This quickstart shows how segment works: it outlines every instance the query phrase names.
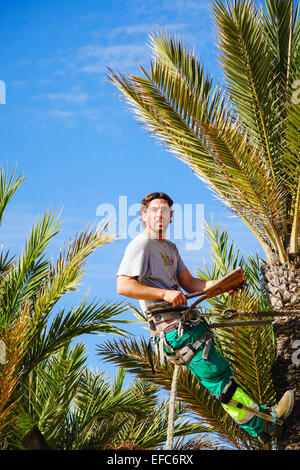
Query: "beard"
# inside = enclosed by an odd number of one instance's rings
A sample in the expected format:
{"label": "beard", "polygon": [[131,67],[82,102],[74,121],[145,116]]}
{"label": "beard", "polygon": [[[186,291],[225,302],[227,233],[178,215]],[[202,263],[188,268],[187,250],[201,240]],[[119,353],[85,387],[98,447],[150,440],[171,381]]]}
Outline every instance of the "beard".
{"label": "beard", "polygon": [[169,225],[169,221],[164,221],[164,220],[161,222],[153,222],[151,225],[151,227],[152,231],[159,234],[164,233],[167,231]]}

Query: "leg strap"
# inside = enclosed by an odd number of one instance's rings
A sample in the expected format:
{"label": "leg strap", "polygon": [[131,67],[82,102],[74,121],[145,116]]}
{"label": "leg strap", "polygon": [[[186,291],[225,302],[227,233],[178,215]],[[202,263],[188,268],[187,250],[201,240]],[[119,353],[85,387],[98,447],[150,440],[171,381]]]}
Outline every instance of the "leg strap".
{"label": "leg strap", "polygon": [[165,347],[169,352],[167,356],[170,361],[176,364],[181,365],[185,364],[193,359],[197,353],[200,347],[204,344],[204,346],[201,357],[206,360],[208,357],[213,337],[212,331],[207,330],[202,337],[193,343],[188,343],[180,348],[175,350],[164,340],[159,342],[163,342]]}
{"label": "leg strap", "polygon": [[271,426],[268,430],[268,434],[271,433],[277,424],[282,425],[283,423],[283,421],[279,419],[275,411],[274,407],[271,407],[270,410],[273,416],[274,420],[274,421]]}
{"label": "leg strap", "polygon": [[215,399],[219,401],[224,404],[229,404],[230,401],[234,394],[237,389],[237,384],[232,376],[231,379],[229,383],[227,385],[222,391],[222,393],[216,396],[215,395]]}

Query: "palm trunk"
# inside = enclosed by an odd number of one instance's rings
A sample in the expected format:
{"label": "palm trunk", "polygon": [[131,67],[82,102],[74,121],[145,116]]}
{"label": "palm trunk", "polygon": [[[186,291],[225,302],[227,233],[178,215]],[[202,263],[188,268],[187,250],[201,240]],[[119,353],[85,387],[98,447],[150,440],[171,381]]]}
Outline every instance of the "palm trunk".
{"label": "palm trunk", "polygon": [[[292,315],[292,311],[289,316],[276,318],[274,322],[274,331],[276,339],[277,355],[272,370],[273,381],[276,392],[276,400],[278,401],[286,390],[293,389],[296,391],[296,402],[294,410],[290,417],[286,420],[283,426],[277,428],[276,437],[276,443],[278,450],[300,450],[300,315]],[[274,310],[300,310],[300,267],[295,259],[292,262],[283,264],[276,260],[270,264],[262,262],[263,283],[272,306]]]}

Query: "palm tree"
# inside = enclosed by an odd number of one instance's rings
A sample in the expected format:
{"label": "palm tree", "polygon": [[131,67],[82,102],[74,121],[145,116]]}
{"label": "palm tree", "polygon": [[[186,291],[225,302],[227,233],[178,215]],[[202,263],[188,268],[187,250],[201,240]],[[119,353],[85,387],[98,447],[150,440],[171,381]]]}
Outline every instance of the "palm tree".
{"label": "palm tree", "polygon": [[110,70],[109,80],[120,90],[139,120],[162,145],[193,169],[194,173],[209,186],[215,195],[254,233],[264,252],[265,259],[261,260],[264,286],[274,311],[284,311],[285,315],[274,322],[277,344],[277,359],[274,365],[274,382],[279,396],[287,387],[297,389],[297,404],[295,412],[288,422],[290,432],[283,431],[278,437],[279,448],[288,449],[299,448],[299,370],[292,360],[293,349],[299,327],[299,316],[293,318],[292,311],[300,309],[300,256],[299,252],[300,210],[300,174],[299,151],[300,105],[293,98],[295,80],[299,79],[300,57],[300,30],[299,11],[293,0],[265,0],[264,5],[259,5],[253,0],[212,0],[211,5],[218,38],[219,58],[224,75],[224,85],[213,85],[213,78],[207,74],[192,50],[188,49],[181,40],[164,32],[152,33],[150,45],[153,55],[149,73],[141,67],[142,76],[118,74]]}
{"label": "palm tree", "polygon": [[[120,368],[112,382],[105,374],[99,374],[86,366],[86,347],[78,342],[72,349],[70,344],[65,344],[58,352],[36,366],[31,378],[22,385],[27,389],[22,395],[18,408],[17,426],[14,427],[10,437],[10,449],[24,449],[22,442],[25,433],[36,426],[41,432],[52,450],[77,450],[136,449],[142,450],[155,449],[165,442],[167,427],[167,404],[163,401],[159,404],[158,386],[142,379],[136,379],[124,388],[125,370]],[[179,419],[183,412],[183,406],[178,406],[176,412],[175,435],[180,442],[183,436],[206,431],[204,426]],[[207,446],[212,445],[213,440],[199,438],[200,443]]]}
{"label": "palm tree", "polygon": [[[119,335],[126,335],[125,331],[119,327],[117,323],[126,323],[126,321],[114,319],[128,309],[122,303],[110,304],[106,303],[100,304],[95,301],[90,301],[86,295],[78,306],[65,309],[57,305],[65,293],[77,290],[84,272],[87,258],[99,247],[111,241],[105,226],[95,231],[90,227],[78,234],[63,247],[59,249],[56,261],[47,259],[47,249],[58,233],[60,226],[57,215],[47,211],[33,226],[29,237],[25,239],[25,248],[20,256],[10,258],[8,252],[1,250],[0,267],[0,338],[5,349],[0,365],[0,430],[1,446],[6,446],[14,431],[16,418],[20,415],[20,402],[25,393],[32,395],[37,368],[67,345],[70,341],[83,334],[111,333]],[[7,179],[7,170],[2,169],[0,175],[0,221],[7,203],[23,180],[21,175],[14,180],[14,173]],[[29,400],[29,412],[33,409]]]}
{"label": "palm tree", "polygon": [[[203,279],[217,279],[238,266],[242,266],[244,271],[248,286],[244,292],[232,298],[226,294],[208,300],[202,309],[212,327],[215,322],[221,323],[225,327],[213,329],[216,346],[223,356],[227,358],[231,365],[237,382],[247,390],[258,403],[274,403],[275,393],[271,378],[271,369],[275,354],[275,344],[273,330],[270,325],[262,325],[226,327],[227,322],[221,314],[227,308],[237,308],[249,313],[253,310],[268,311],[271,307],[261,287],[258,254],[244,258],[235,247],[234,243],[229,244],[229,238],[226,230],[222,231],[212,223],[206,230],[207,238],[210,243],[213,261],[211,267],[205,266],[206,271],[196,270],[197,275]],[[258,449],[259,445],[256,439],[250,437],[245,431],[241,430],[225,412],[220,403],[215,401],[206,389],[195,378],[187,368],[180,367],[177,386],[177,398],[185,404],[189,412],[208,428],[225,448],[248,449]],[[148,358],[147,349],[148,338],[143,338],[139,341],[135,339],[108,340],[98,348],[99,354],[107,360],[125,368],[142,378],[153,381],[169,391],[171,387],[174,368],[172,364],[168,362],[165,366],[157,365],[153,374]],[[143,323],[147,323],[142,314],[136,309],[132,307],[139,320]]]}

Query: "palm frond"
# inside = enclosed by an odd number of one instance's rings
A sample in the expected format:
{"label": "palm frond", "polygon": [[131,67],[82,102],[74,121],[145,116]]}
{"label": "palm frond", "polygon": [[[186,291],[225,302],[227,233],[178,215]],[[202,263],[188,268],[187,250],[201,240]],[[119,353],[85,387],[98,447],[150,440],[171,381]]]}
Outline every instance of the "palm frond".
{"label": "palm frond", "polygon": [[49,262],[44,259],[44,253],[50,242],[59,230],[58,217],[56,213],[52,214],[50,210],[44,214],[35,224],[32,229],[29,238],[25,240],[25,248],[23,252],[17,260],[12,268],[2,281],[2,286],[0,298],[1,317],[3,321],[8,322],[13,320],[19,309],[25,303],[26,299],[33,298],[40,289],[41,285],[46,278],[49,270]]}
{"label": "palm frond", "polygon": [[25,178],[21,174],[14,180],[15,173],[16,169],[16,165],[8,179],[7,168],[3,169],[1,165],[0,176],[0,226],[3,218],[4,211],[8,203],[18,188],[23,182]]}
{"label": "palm frond", "polygon": [[174,441],[173,450],[178,450],[182,452],[186,450],[191,450],[195,451],[200,450],[228,450],[228,447],[224,446],[224,443],[216,438],[210,435],[202,435],[184,440],[182,437]]}
{"label": "palm frond", "polygon": [[47,277],[40,290],[36,300],[33,306],[32,326],[40,321],[40,317],[46,316],[61,297],[67,292],[77,290],[83,275],[87,259],[97,248],[111,242],[112,238],[106,233],[106,226],[94,231],[93,225],[75,236],[74,240],[69,239],[68,247],[64,246],[60,251],[56,263],[51,262]]}
{"label": "palm frond", "polygon": [[225,72],[225,78],[232,103],[235,107],[253,147],[258,148],[261,156],[267,163],[274,185],[277,186],[277,174],[281,172],[278,160],[277,145],[280,137],[276,131],[276,123],[280,122],[281,102],[273,92],[274,75],[271,65],[274,60],[274,54],[266,38],[260,12],[253,0],[247,0],[243,1],[237,0],[223,2],[219,0],[215,0],[212,4],[219,42],[220,57],[222,66]]}
{"label": "palm frond", "polygon": [[275,68],[274,73],[279,79],[281,83],[280,91],[282,99],[290,87],[294,80],[298,79],[299,63],[295,60],[299,51],[299,22],[298,24],[299,5],[295,4],[294,0],[267,0],[265,4],[266,6],[266,11],[264,14],[265,29],[269,44],[272,49],[273,60],[272,63]]}
{"label": "palm frond", "polygon": [[[206,124],[211,124],[216,126],[229,124],[234,120],[235,116],[232,111],[228,98],[220,85],[213,87],[213,78],[205,74],[204,66],[199,63],[194,51],[184,46],[179,38],[177,39],[166,32],[162,33],[150,34],[150,47],[153,52],[155,58],[155,62],[151,64],[151,74],[148,78],[161,90],[168,101],[182,118],[197,135],[199,122]],[[143,73],[147,76],[146,72]]]}
{"label": "palm frond", "polygon": [[25,375],[26,379],[22,381],[22,396],[20,401],[19,414],[17,421],[18,425],[14,430],[15,436],[15,445],[20,448],[23,436],[35,425],[41,430],[52,448],[55,449],[57,440],[61,433],[65,423],[66,416],[69,412],[72,403],[75,398],[79,382],[82,374],[85,368],[86,354],[85,346],[77,343],[72,350],[67,342],[57,354],[46,360],[40,362],[36,368],[29,375]]}
{"label": "palm frond", "polygon": [[[68,343],[72,339],[81,335],[88,334],[110,333],[123,336],[127,335],[126,331],[114,325],[119,322],[115,317],[127,311],[127,307],[119,303],[114,304],[106,303],[100,304],[94,301],[89,303],[85,297],[80,305],[67,311],[63,309],[50,317],[50,314],[41,317],[35,327],[30,329],[29,336],[28,352],[24,360],[24,370],[27,371],[31,370],[40,362],[51,355],[56,353],[60,349],[64,343]],[[128,323],[123,320],[119,323]]]}
{"label": "palm frond", "polygon": [[285,136],[282,147],[282,151],[286,158],[283,159],[282,165],[284,182],[289,192],[290,206],[291,208],[288,220],[291,228],[291,232],[289,244],[289,253],[297,253],[299,250],[299,243],[298,239],[300,235],[300,227],[299,223],[300,217],[300,164],[299,160],[300,144],[299,130],[300,128],[300,108],[299,103],[293,103],[293,101],[290,94],[289,100],[290,106],[287,113],[287,117],[285,123]]}
{"label": "palm frond", "polygon": [[[161,90],[147,76],[146,78],[134,76],[125,77],[123,74],[119,76],[111,70],[109,79],[121,90],[124,95],[125,99],[132,107],[133,111],[138,118],[139,122],[143,123],[152,136],[166,147],[180,159],[189,165],[199,177],[209,184],[216,194],[219,192],[225,200],[230,189],[217,162],[214,160],[212,151],[199,139],[197,134],[186,122],[165,96]],[[202,167],[197,167],[200,160]],[[186,119],[190,119],[189,115]]]}

